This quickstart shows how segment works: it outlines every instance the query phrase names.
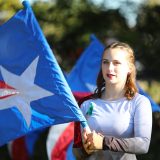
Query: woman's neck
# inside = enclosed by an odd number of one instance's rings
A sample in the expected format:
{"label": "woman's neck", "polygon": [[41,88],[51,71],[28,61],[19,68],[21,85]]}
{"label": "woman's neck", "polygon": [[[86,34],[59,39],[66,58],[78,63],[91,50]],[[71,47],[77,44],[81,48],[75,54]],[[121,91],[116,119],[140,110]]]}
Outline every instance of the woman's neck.
{"label": "woman's neck", "polygon": [[109,85],[106,85],[105,88],[104,92],[102,93],[102,97],[101,98],[105,100],[114,100],[119,99],[124,97],[125,91],[124,86]]}

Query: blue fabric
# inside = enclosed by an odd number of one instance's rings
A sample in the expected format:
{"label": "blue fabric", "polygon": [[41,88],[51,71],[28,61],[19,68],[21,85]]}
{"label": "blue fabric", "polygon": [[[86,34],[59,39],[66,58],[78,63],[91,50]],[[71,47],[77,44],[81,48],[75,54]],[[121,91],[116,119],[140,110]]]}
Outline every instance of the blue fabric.
{"label": "blue fabric", "polygon": [[82,54],[75,65],[71,71],[68,75],[67,80],[72,92],[94,92],[94,90],[96,86],[96,79],[98,75],[100,68],[101,57],[103,52],[104,48],[103,44],[93,35],[91,37],[91,42],[89,45]]}
{"label": "blue fabric", "polygon": [[72,151],[73,145],[73,140],[68,147],[66,153],[66,160],[76,160],[76,159]]}
{"label": "blue fabric", "polygon": [[26,146],[25,146],[27,150],[27,152],[29,155],[29,157],[33,156],[35,147],[35,143],[40,139],[40,135],[46,131],[46,128],[42,128],[44,129],[41,129],[34,131],[30,133],[25,136],[24,135],[25,143]]}
{"label": "blue fabric", "polygon": [[0,129],[1,127],[0,136],[0,146],[29,132],[55,124],[66,123],[72,121],[80,121],[86,125],[85,120],[75,100],[69,87],[57,62],[42,32],[31,8],[27,1],[23,1],[24,8],[18,12],[8,21],[0,27],[0,91]]}
{"label": "blue fabric", "polygon": [[154,102],[154,100],[150,97],[148,93],[146,93],[138,84],[138,87],[139,93],[147,97],[150,101],[152,107],[152,111],[155,112],[160,112],[160,106]]}

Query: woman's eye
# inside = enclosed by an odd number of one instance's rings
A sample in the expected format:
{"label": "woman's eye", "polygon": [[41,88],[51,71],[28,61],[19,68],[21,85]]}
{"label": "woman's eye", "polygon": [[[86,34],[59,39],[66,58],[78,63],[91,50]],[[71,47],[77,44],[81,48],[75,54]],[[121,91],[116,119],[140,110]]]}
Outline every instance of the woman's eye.
{"label": "woman's eye", "polygon": [[110,62],[106,61],[102,61],[103,64],[108,64]]}
{"label": "woman's eye", "polygon": [[121,63],[117,61],[113,63],[115,64],[113,65],[117,65],[121,64]]}

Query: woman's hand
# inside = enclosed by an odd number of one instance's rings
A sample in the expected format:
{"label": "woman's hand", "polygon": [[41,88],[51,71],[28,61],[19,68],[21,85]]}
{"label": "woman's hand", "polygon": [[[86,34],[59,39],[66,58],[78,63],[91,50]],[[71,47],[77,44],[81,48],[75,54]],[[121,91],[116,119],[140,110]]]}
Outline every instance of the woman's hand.
{"label": "woman's hand", "polygon": [[90,142],[87,142],[88,135],[91,134],[91,131],[89,127],[87,127],[83,129],[82,134],[82,138],[83,146],[87,154],[92,154],[90,153],[94,152],[94,150],[90,150],[89,148],[90,144]]}
{"label": "woman's hand", "polygon": [[91,133],[91,131],[89,127],[88,126],[85,128],[83,128],[82,135],[82,140],[83,144],[87,142],[87,135]]}
{"label": "woman's hand", "polygon": [[93,132],[87,135],[87,143],[86,141],[88,149],[91,150],[98,150],[103,149],[103,142],[104,136],[102,134],[98,133],[97,134],[94,130]]}
{"label": "woman's hand", "polygon": [[90,143],[83,143],[83,146],[87,154],[91,154],[97,150],[93,150],[89,149],[90,145]]}
{"label": "woman's hand", "polygon": [[90,154],[98,150],[103,149],[103,142],[104,136],[102,134],[98,133],[94,132],[96,131],[91,132],[85,131],[82,133],[82,137],[84,137],[83,140],[83,144],[85,151],[89,154]]}

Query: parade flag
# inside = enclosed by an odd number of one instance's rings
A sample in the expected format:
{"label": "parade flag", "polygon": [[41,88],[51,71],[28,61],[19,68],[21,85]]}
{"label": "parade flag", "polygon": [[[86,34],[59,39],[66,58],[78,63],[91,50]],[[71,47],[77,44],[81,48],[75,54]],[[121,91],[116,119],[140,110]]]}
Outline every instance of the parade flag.
{"label": "parade flag", "polygon": [[48,44],[29,4],[27,1],[23,1],[24,8],[18,12],[10,19],[7,22],[0,26],[0,129],[1,127],[0,136],[0,146],[12,140],[28,133],[29,132],[52,125],[70,122],[73,121],[79,121],[84,122],[85,120],[68,85],[58,64]]}
{"label": "parade flag", "polygon": [[96,88],[96,79],[98,75],[100,68],[102,55],[104,48],[103,44],[93,35],[91,35],[91,41],[89,45],[84,51],[81,55],[81,56],[77,61],[75,65],[69,74],[68,73],[67,80],[69,85],[73,93],[93,93],[95,88]]}
{"label": "parade flag", "polygon": [[74,135],[74,126],[73,122],[66,124],[55,125],[50,128],[49,133],[48,135],[46,144],[47,148],[48,159],[51,160],[75,160],[75,158],[72,152],[73,139]]}
{"label": "parade flag", "polygon": [[[98,39],[93,35],[92,34],[90,39],[91,41],[87,48],[84,51],[81,56],[77,61],[75,65],[71,71],[66,77],[66,78],[71,89],[74,95],[78,102],[82,98],[89,95],[94,92],[94,90],[96,86],[96,78],[98,74],[100,67],[101,55],[103,51],[104,47]],[[73,141],[73,132],[69,134],[67,130],[71,131],[72,128],[73,130],[73,126],[69,123],[66,127],[66,125],[62,125],[52,126],[50,130],[49,129],[49,134],[47,138],[47,144],[46,142],[47,147],[47,151],[49,160],[53,160],[57,158],[57,159],[62,160],[67,159],[65,160],[75,159],[75,158],[72,152],[71,153],[72,149],[70,146],[72,146]],[[62,140],[67,136],[69,140],[64,140],[62,144]],[[79,122],[78,124],[78,128],[80,126]],[[62,137],[60,140],[60,136]],[[69,155],[71,156],[66,156]]]}

